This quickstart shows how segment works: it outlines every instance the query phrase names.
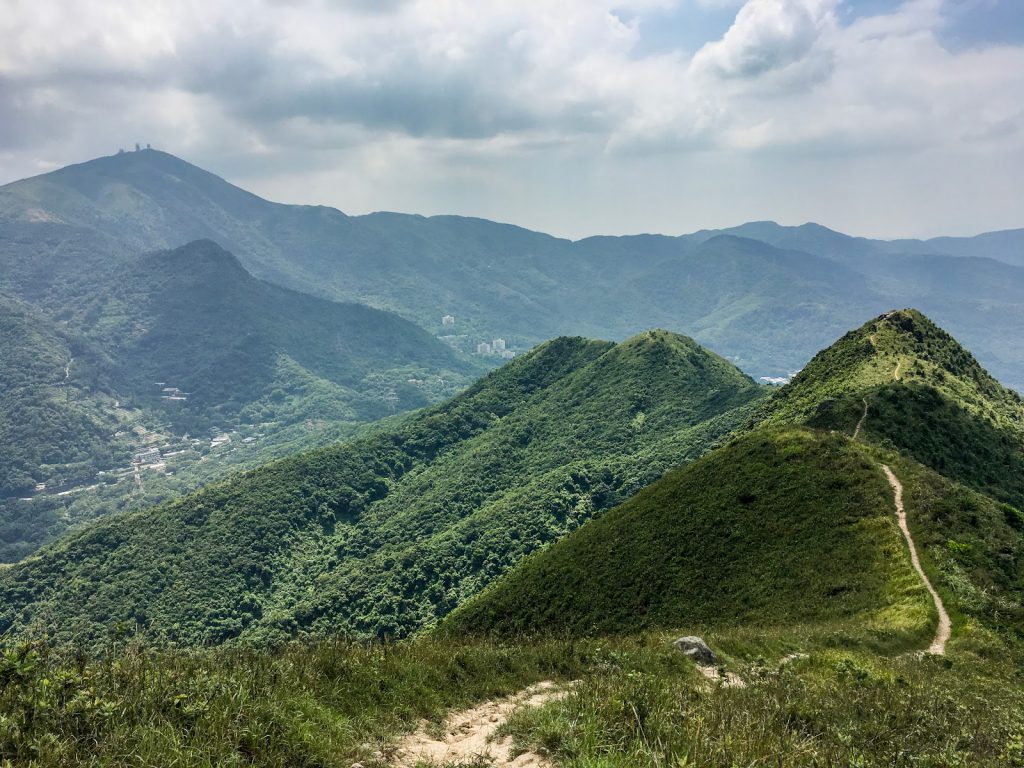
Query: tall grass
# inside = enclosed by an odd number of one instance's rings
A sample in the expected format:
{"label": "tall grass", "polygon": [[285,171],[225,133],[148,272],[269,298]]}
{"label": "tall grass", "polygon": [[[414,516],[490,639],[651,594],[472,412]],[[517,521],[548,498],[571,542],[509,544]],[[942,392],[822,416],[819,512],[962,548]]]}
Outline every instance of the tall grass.
{"label": "tall grass", "polygon": [[[1024,685],[1019,661],[997,637],[976,624],[963,628],[953,640],[950,659],[921,658],[894,636],[888,645],[869,627],[836,623],[807,627],[723,629],[704,633],[730,671],[740,673],[748,687],[727,688],[708,683],[672,645],[670,633],[584,640],[455,641],[426,637],[398,644],[357,644],[334,640],[267,651],[227,650],[174,651],[129,644],[94,658],[64,656],[27,644],[0,656],[0,766],[272,766],[385,768],[394,740],[425,718],[438,723],[449,711],[516,691],[540,679],[575,680],[570,696],[541,708],[518,710],[506,727],[521,748],[540,749],[566,768],[601,766],[711,767],[898,766],[932,768],[952,766],[1024,767]],[[807,654],[784,662],[794,650]]]}
{"label": "tall grass", "polygon": [[[566,768],[649,766],[679,768],[792,768],[813,766],[939,768],[987,766],[1009,768],[1024,766],[1024,690],[1020,666],[998,653],[981,655],[962,649],[951,658],[925,657],[915,654],[882,655],[865,650],[843,650],[821,646],[802,657],[732,658],[729,666],[747,681],[747,687],[724,687],[673,670],[679,659],[664,641],[628,655],[609,647],[607,664],[595,665],[567,698],[539,709],[518,711],[505,728],[522,748],[539,749]],[[764,631],[763,647],[776,648],[799,644],[799,637]],[[746,649],[756,632],[746,629],[741,637],[719,636],[716,644]]]}
{"label": "tall grass", "polygon": [[414,643],[365,645],[330,640],[311,646],[291,646],[275,651],[222,650],[181,652],[131,645],[111,651],[97,659],[59,657],[38,646],[25,645],[6,651],[0,660],[0,764],[55,766],[100,765],[165,766],[351,766],[354,761],[369,759],[394,736],[425,718],[439,719],[450,708],[513,692],[543,677],[564,677],[578,674],[584,663],[571,644],[552,642],[519,647],[489,642],[466,644],[422,640]]}

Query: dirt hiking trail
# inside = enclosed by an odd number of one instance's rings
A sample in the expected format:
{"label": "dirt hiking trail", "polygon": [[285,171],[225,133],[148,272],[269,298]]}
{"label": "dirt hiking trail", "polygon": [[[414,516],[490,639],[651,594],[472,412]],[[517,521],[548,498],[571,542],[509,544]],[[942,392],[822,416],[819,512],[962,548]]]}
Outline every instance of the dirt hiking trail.
{"label": "dirt hiking trail", "polygon": [[869,406],[868,400],[864,397],[863,402],[864,408],[861,416],[856,425],[852,438],[854,440],[858,439],[862,426],[868,414]]}
{"label": "dirt hiking trail", "polygon": [[545,768],[552,764],[548,759],[534,752],[528,751],[512,757],[512,737],[493,738],[497,729],[505,723],[512,712],[519,707],[535,707],[566,697],[567,688],[550,681],[543,681],[509,697],[485,702],[475,707],[450,714],[443,725],[441,737],[437,738],[435,729],[425,720],[416,732],[406,736],[397,744],[392,762],[397,768],[412,768],[422,762],[438,764],[474,762],[483,755],[494,768]]}
{"label": "dirt hiking trail", "polygon": [[922,568],[914,542],[908,526],[906,514],[902,499],[903,489],[899,480],[887,465],[881,465],[894,492],[894,498],[899,526],[909,547],[912,565],[932,598],[939,617],[939,621],[935,637],[927,652],[934,655],[944,655],[946,644],[951,634],[951,620],[940,597]]}

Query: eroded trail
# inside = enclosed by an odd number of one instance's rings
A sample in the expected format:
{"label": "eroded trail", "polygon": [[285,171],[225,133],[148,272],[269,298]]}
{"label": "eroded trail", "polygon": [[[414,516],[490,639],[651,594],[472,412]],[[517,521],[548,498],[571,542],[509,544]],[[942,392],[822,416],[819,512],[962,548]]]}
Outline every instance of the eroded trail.
{"label": "eroded trail", "polygon": [[852,436],[854,440],[858,439],[862,426],[868,414],[869,406],[868,400],[864,397],[863,402],[864,408],[861,416],[856,425],[855,430]]}
{"label": "eroded trail", "polygon": [[888,465],[881,465],[893,490],[895,504],[899,526],[908,545],[912,564],[932,598],[939,617],[939,622],[934,639],[927,652],[936,655],[944,655],[946,644],[951,634],[951,620],[940,597],[922,568],[913,538],[909,529],[902,496],[903,492],[902,485]]}
{"label": "eroded trail", "polygon": [[412,768],[422,762],[437,764],[470,763],[484,757],[490,765],[500,768],[526,768],[532,766],[549,766],[550,762],[540,754],[528,751],[512,757],[512,737],[493,738],[496,732],[517,707],[534,707],[563,698],[568,690],[550,681],[544,681],[506,698],[489,701],[472,708],[453,713],[447,718],[439,735],[432,730],[429,723],[424,722],[419,729],[398,743],[392,763],[399,768]]}

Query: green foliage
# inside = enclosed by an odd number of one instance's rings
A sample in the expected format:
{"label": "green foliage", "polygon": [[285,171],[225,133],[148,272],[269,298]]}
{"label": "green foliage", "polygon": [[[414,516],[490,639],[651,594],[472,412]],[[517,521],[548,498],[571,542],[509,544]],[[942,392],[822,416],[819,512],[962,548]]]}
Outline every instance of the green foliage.
{"label": "green foliage", "polygon": [[[137,503],[129,480],[98,498],[72,499],[53,495],[97,485],[97,473],[126,468],[134,449],[130,428],[140,423],[172,436],[260,424],[261,440],[275,443],[291,426],[325,422],[355,425],[436,402],[460,388],[480,366],[463,359],[425,331],[395,315],[361,306],[318,299],[255,280],[232,255],[207,240],[169,251],[146,255],[80,300],[60,309],[61,323],[19,301],[0,299],[0,562],[19,559],[72,524]],[[190,490],[199,484],[186,479],[205,472],[185,469],[176,486]],[[185,400],[168,400],[159,381],[188,393]],[[27,503],[15,499],[33,495],[36,483],[47,483],[48,492]],[[274,452],[262,449],[260,455],[269,460]],[[218,462],[223,475],[231,462]]]}
{"label": "green foliage", "polygon": [[1024,408],[1020,395],[999,385],[956,340],[918,312],[907,310],[889,313],[850,333],[819,354],[762,409],[759,419],[769,423],[805,422],[819,428],[841,430],[852,434],[864,413],[865,400],[868,410],[860,434],[864,439],[896,449],[944,475],[1019,507],[1024,507]]}
{"label": "green foliage", "polygon": [[[903,479],[910,524],[919,532],[924,562],[955,610],[1011,637],[1024,637],[1024,537],[1020,517],[1023,408],[1018,397],[995,382],[963,348],[921,314],[910,310],[890,313],[849,334],[819,355],[788,385],[758,404],[756,417],[741,430],[749,433],[699,462],[667,476],[609,514],[530,559],[444,622],[449,632],[625,632],[684,623],[737,624],[783,616],[792,621],[817,620],[878,605],[880,612],[873,620],[880,632],[919,631],[922,605],[905,604],[906,561],[895,572],[892,498],[878,465],[889,462]],[[849,440],[859,422],[861,442]],[[953,479],[920,466],[913,457]],[[807,423],[818,430],[781,425]],[[896,446],[910,459],[893,455]]]}
{"label": "green foliage", "polygon": [[893,517],[891,493],[879,467],[867,450],[843,437],[803,429],[761,430],[734,442],[695,463],[666,476],[618,508],[534,556],[447,619],[441,629],[448,633],[494,633],[506,636],[548,632],[580,634],[629,633],[645,628],[694,624],[795,623],[861,614],[882,633],[897,633],[910,645],[928,630],[922,590],[904,557]]}
{"label": "green foliage", "polygon": [[[350,766],[357,761],[372,768],[388,766],[399,735],[428,722],[439,726],[447,712],[515,692],[539,680],[573,681],[569,696],[539,708],[519,708],[502,728],[519,748],[531,748],[566,766],[615,765],[733,766],[767,764],[792,768],[828,765],[1021,768],[1024,764],[1024,689],[1016,659],[1005,652],[979,654],[961,647],[951,661],[849,648],[848,639],[861,633],[854,622],[803,629],[799,627],[723,630],[705,634],[729,669],[748,683],[743,689],[709,684],[670,643],[671,635],[507,643],[423,638],[394,645],[362,645],[330,640],[269,650],[210,649],[186,652],[112,642],[102,655],[65,657],[42,646],[19,646],[0,656],[0,759],[12,764],[41,766],[150,765]],[[804,656],[785,662],[782,654],[795,646]]]}
{"label": "green foliage", "polygon": [[[104,412],[98,399],[79,385],[81,370],[89,371],[97,365],[97,356],[81,340],[62,330],[25,304],[0,296],[0,457],[0,498],[32,493],[36,483],[46,478],[39,470],[45,465],[61,465],[69,480],[90,480],[97,469],[125,456],[123,452],[110,445],[109,436],[113,420]],[[0,538],[18,538],[18,532],[7,529]]]}
{"label": "green foliage", "polygon": [[144,646],[110,647],[99,657],[62,657],[41,646],[22,645],[0,654],[0,763],[18,765],[50,766],[137,765],[224,766],[350,766],[354,761],[374,762],[373,753],[402,731],[411,729],[423,718],[440,719],[449,708],[513,692],[544,677],[568,678],[584,669],[585,649],[562,643],[539,644],[526,648],[490,643],[458,644],[423,641],[398,645],[358,645],[332,639],[309,647],[295,645],[261,653],[237,651],[170,652]]}
{"label": "green foliage", "polygon": [[127,622],[142,634],[186,644],[235,642],[272,643],[297,635],[349,634],[400,637],[436,620],[532,552],[629,497],[670,468],[701,455],[744,420],[764,391],[724,360],[706,352],[690,340],[663,332],[650,332],[621,344],[562,338],[549,343],[499,369],[456,398],[370,437],[277,462],[167,505],[105,520],[0,574],[0,631],[50,635],[71,642],[97,641],[113,621]]}
{"label": "green foliage", "polygon": [[[607,642],[604,663],[593,667],[567,698],[538,709],[520,710],[505,729],[522,748],[533,747],[565,767],[671,765],[681,768],[769,765],[790,768],[817,766],[900,767],[986,766],[1000,768],[1024,767],[1024,691],[1019,668],[1008,658],[986,659],[970,653],[958,654],[954,662],[904,654],[892,658],[856,650],[822,647],[795,661],[781,664],[778,655],[729,659],[729,667],[749,683],[743,689],[707,684],[691,670],[678,670],[678,658],[663,636],[661,643],[627,650]],[[770,645],[779,633],[765,631],[756,636],[760,649]],[[726,632],[710,638],[714,644],[729,645],[735,640]],[[806,640],[790,630],[782,630],[790,642]]]}

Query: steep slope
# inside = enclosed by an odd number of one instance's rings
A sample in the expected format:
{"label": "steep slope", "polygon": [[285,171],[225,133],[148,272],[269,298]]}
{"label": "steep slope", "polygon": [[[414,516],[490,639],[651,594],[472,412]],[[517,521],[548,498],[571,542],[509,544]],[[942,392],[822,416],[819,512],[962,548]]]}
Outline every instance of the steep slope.
{"label": "steep slope", "polygon": [[[527,560],[443,622],[449,633],[632,632],[649,627],[822,624],[854,621],[899,644],[928,637],[935,608],[913,575],[896,526],[896,488],[927,570],[958,611],[992,628],[1024,634],[1024,516],[1020,511],[1019,467],[1024,451],[1017,432],[1022,410],[1019,398],[996,383],[956,341],[915,310],[883,314],[821,353],[789,384],[764,401],[743,436],[692,465],[671,473],[611,512]],[[992,496],[970,489],[907,457],[915,457]]]}
{"label": "steep slope", "polygon": [[957,341],[915,309],[886,313],[847,335],[819,354],[764,407],[763,418],[770,423],[803,423],[853,434],[860,423],[859,437],[894,448],[945,475],[1024,509],[1024,404],[1018,394],[999,385]]}
{"label": "steep slope", "polygon": [[445,405],[422,412],[402,426],[370,438],[298,456],[246,474],[163,507],[106,519],[0,574],[0,626],[6,633],[46,631],[65,640],[100,639],[111,622],[137,623],[142,634],[190,644],[230,641],[273,642],[297,634],[404,635],[441,616],[533,551],[628,497],[667,469],[697,457],[746,418],[764,391],[731,365],[681,336],[651,331],[621,344],[562,338],[546,344],[497,371]]}
{"label": "steep slope", "polygon": [[445,624],[447,631],[518,633],[545,631],[591,634],[633,632],[650,627],[755,624],[780,626],[863,614],[864,621],[880,623],[881,608],[897,612],[911,631],[919,630],[923,603],[917,579],[899,553],[900,539],[892,518],[891,497],[885,478],[864,448],[846,439],[801,428],[754,433],[657,482],[620,507],[525,562],[481,596],[458,610]]}
{"label": "steep slope", "polygon": [[961,623],[967,615],[991,628],[1024,634],[1024,518],[1019,511],[947,480],[913,462],[886,455],[845,436],[801,427],[761,428],[689,466],[665,476],[621,506],[533,556],[446,618],[440,630],[448,634],[631,633],[650,628],[858,626],[882,646],[926,648],[935,633],[936,613],[898,531],[893,496],[882,461],[890,463],[904,488],[903,502],[924,564]]}
{"label": "steep slope", "polygon": [[[406,383],[408,378],[443,375],[456,379],[472,369],[447,346],[413,324],[393,314],[354,304],[341,304],[304,295],[252,278],[233,255],[210,241],[197,241],[172,251],[148,255],[127,271],[115,287],[81,307],[77,325],[116,350],[116,377],[123,392],[153,408],[162,407],[171,419],[186,426],[203,420],[214,408],[222,419],[262,398],[273,399],[282,359],[289,361],[308,374],[336,386],[336,418],[368,419],[428,403],[421,389]],[[159,380],[190,394],[182,401],[163,400]],[[390,405],[383,401],[383,387],[395,391]]]}
{"label": "steep slope", "polygon": [[[397,312],[471,353],[479,342],[501,337],[520,350],[556,335],[575,334],[621,339],[653,326],[678,328],[759,376],[785,376],[859,318],[905,302],[921,307],[968,342],[1004,382],[1022,387],[1024,366],[1015,341],[1024,330],[1024,269],[977,256],[1001,258],[1011,248],[989,249],[985,244],[1013,237],[979,236],[977,249],[854,238],[811,223],[797,228],[762,222],[678,238],[652,236],[588,238],[574,242],[487,220],[450,216],[426,217],[389,213],[352,217],[327,207],[280,205],[263,200],[169,154],[146,149],[94,160],[0,188],[0,289],[41,305],[56,315],[82,301],[133,263],[141,250],[170,248],[205,237],[238,254],[245,268],[259,278],[337,300],[354,301]],[[441,327],[444,315],[455,315],[456,325]]]}

